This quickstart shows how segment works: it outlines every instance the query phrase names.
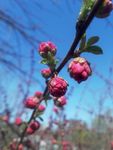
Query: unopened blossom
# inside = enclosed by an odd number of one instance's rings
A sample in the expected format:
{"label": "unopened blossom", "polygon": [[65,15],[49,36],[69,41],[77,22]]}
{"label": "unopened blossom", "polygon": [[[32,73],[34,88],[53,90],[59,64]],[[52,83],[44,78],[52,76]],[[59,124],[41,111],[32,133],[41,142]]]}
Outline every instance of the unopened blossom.
{"label": "unopened blossom", "polygon": [[28,127],[26,131],[26,133],[30,135],[34,133],[35,132],[32,128]]}
{"label": "unopened blossom", "polygon": [[15,120],[15,124],[19,126],[22,124],[22,119],[19,117],[18,116]]}
{"label": "unopened blossom", "polygon": [[9,122],[9,117],[10,116],[6,115],[2,117],[2,120],[7,123]]}
{"label": "unopened blossom", "polygon": [[36,97],[39,99],[42,97],[43,93],[39,91],[36,91],[34,95]]}
{"label": "unopened blossom", "polygon": [[23,144],[21,144],[18,146],[18,150],[24,150],[24,148]]}
{"label": "unopened blossom", "polygon": [[29,127],[35,131],[35,130],[39,129],[40,125],[41,124],[37,121],[34,121],[30,123]]}
{"label": "unopened blossom", "polygon": [[49,41],[47,42],[41,42],[39,46],[39,54],[43,57],[45,58],[49,56],[48,55],[49,53],[53,55],[53,57],[56,53],[56,48],[55,44]]}
{"label": "unopened blossom", "polygon": [[66,105],[67,102],[66,97],[62,96],[63,97],[60,97],[54,100],[55,105],[59,107],[64,107],[62,106]]}
{"label": "unopened blossom", "polygon": [[56,107],[54,107],[53,110],[57,115],[59,112],[58,108]]}
{"label": "unopened blossom", "polygon": [[40,128],[40,123],[37,121],[32,121],[28,127],[26,131],[27,134],[32,134],[37,130]]}
{"label": "unopened blossom", "polygon": [[75,79],[73,80],[75,80],[79,83],[86,80],[90,75],[91,75],[92,71],[90,67],[90,65],[86,59],[81,57],[78,57],[74,59],[70,62],[68,69],[69,72],[71,77]]}
{"label": "unopened blossom", "polygon": [[48,78],[49,77],[51,73],[51,69],[49,68],[45,68],[47,69],[43,69],[42,68],[41,73],[44,78]]}
{"label": "unopened blossom", "polygon": [[45,106],[40,104],[38,107],[38,111],[41,112],[43,112],[45,110]]}
{"label": "unopened blossom", "polygon": [[65,95],[65,92],[66,94],[68,84],[67,81],[66,81],[62,78],[57,76],[53,78],[49,81],[48,87],[50,94],[55,97],[60,97],[64,95]]}
{"label": "unopened blossom", "polygon": [[34,109],[36,107],[37,103],[37,98],[33,97],[28,97],[25,101],[24,103],[26,108]]}

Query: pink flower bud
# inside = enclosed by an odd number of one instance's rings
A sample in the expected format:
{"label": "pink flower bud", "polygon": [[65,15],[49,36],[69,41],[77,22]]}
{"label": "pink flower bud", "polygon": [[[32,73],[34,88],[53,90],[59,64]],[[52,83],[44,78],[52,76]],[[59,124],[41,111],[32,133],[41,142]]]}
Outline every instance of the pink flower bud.
{"label": "pink flower bud", "polygon": [[78,57],[74,59],[70,62],[68,69],[69,72],[71,77],[73,78],[79,83],[86,80],[91,74],[92,72],[89,64],[84,58]]}
{"label": "pink flower bud", "polygon": [[54,100],[55,105],[59,107],[64,107],[62,106],[66,105],[67,102],[65,97],[63,96],[59,98]]}
{"label": "pink flower bud", "polygon": [[53,144],[57,144],[57,143],[56,139],[52,138],[54,139],[51,139],[51,143]]}
{"label": "pink flower bud", "polygon": [[66,93],[68,84],[67,83],[63,78],[57,76],[57,77],[52,78],[49,82],[48,88],[51,95],[55,97],[60,97],[64,95]]}
{"label": "pink flower bud", "polygon": [[34,133],[36,131],[31,128],[29,126],[26,131],[26,133],[30,135]]}
{"label": "pink flower bud", "polygon": [[113,141],[111,141],[111,147],[113,150]]}
{"label": "pink flower bud", "polygon": [[20,126],[22,123],[22,119],[19,117],[18,116],[15,120],[15,124],[18,126]]}
{"label": "pink flower bud", "polygon": [[39,129],[40,125],[41,124],[37,121],[34,121],[30,123],[29,127],[33,130],[35,131],[35,130]]}
{"label": "pink flower bud", "polygon": [[[17,140],[14,139],[10,144],[9,147],[10,150],[17,150],[17,145],[18,145]],[[23,144],[20,144],[18,147],[18,150],[24,150],[24,148]]]}
{"label": "pink flower bud", "polygon": [[62,146],[64,147],[66,147],[71,144],[67,141],[62,141]]}
{"label": "pink flower bud", "polygon": [[24,150],[23,144],[21,144],[18,146],[18,150]]}
{"label": "pink flower bud", "polygon": [[41,70],[41,73],[44,78],[48,78],[49,77],[51,73],[51,69],[49,68]]}
{"label": "pink flower bud", "polygon": [[31,97],[30,97],[26,99],[24,103],[25,103],[25,107],[27,108],[34,109],[36,107],[37,103],[37,98]]}
{"label": "pink flower bud", "polygon": [[6,115],[2,117],[2,120],[7,123],[9,122],[9,117],[10,116]]}
{"label": "pink flower bud", "polygon": [[57,107],[54,107],[53,110],[57,115],[59,111]]}
{"label": "pink flower bud", "polygon": [[38,111],[41,112],[43,112],[45,110],[45,106],[43,105],[39,105],[38,107]]}
{"label": "pink flower bud", "polygon": [[11,150],[16,150],[16,143],[12,143],[14,142],[10,143],[9,148]]}
{"label": "pink flower bud", "polygon": [[42,97],[43,93],[39,91],[36,91],[34,95],[36,97],[39,99]]}
{"label": "pink flower bud", "polygon": [[56,46],[54,45],[55,44],[49,41],[48,42],[44,42],[40,43],[39,48],[39,53],[42,57],[46,58],[48,55],[48,53],[50,53],[54,56],[56,53]]}

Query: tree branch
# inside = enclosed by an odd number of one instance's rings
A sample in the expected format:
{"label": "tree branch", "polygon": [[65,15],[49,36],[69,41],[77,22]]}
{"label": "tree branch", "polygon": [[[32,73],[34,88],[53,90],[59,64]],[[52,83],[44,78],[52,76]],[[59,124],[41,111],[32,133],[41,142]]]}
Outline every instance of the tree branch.
{"label": "tree branch", "polygon": [[[59,73],[63,68],[68,61],[73,57],[74,52],[74,50],[76,55],[75,57],[78,57],[79,55],[77,51],[76,52],[75,50],[81,39],[83,35],[86,31],[88,27],[92,21],[96,13],[103,1],[104,0],[97,0],[94,5],[90,13],[86,19],[81,25],[80,28],[77,28],[76,35],[72,44],[67,54],[61,63],[55,71],[53,71],[51,77],[53,77],[54,73],[57,73],[55,72]],[[28,122],[28,124],[31,122],[35,114],[37,108],[44,98],[48,93],[48,87],[47,85],[43,94],[43,99],[40,100],[40,103],[38,103],[31,116]],[[19,144],[21,144],[24,138],[27,128],[27,126],[26,126],[20,138],[20,142],[19,143],[17,147],[17,150],[18,150],[18,148]]]}

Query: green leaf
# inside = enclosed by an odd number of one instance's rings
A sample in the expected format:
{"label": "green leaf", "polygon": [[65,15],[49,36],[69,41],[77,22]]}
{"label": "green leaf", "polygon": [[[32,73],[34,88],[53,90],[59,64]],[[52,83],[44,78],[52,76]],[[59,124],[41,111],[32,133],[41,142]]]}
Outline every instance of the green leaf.
{"label": "green leaf", "polygon": [[98,36],[95,36],[91,37],[89,40],[88,38],[87,47],[88,47],[98,42],[99,41],[99,37]]}
{"label": "green leaf", "polygon": [[43,61],[42,59],[40,63],[43,64],[48,64],[48,60],[47,59],[43,59]]}
{"label": "green leaf", "polygon": [[60,62],[59,61],[57,58],[55,61],[55,65],[56,65]]}
{"label": "green leaf", "polygon": [[81,40],[80,44],[80,48],[78,49],[83,50],[85,48],[86,42],[86,34],[84,34]]}
{"label": "green leaf", "polygon": [[44,121],[42,117],[39,116],[38,118],[42,121]]}
{"label": "green leaf", "polygon": [[88,47],[85,47],[87,48],[83,51],[86,52],[92,53],[97,55],[102,54],[103,54],[103,50],[98,46],[92,46]]}
{"label": "green leaf", "polygon": [[46,99],[44,100],[45,102],[46,107],[48,104],[47,102],[49,101]]}

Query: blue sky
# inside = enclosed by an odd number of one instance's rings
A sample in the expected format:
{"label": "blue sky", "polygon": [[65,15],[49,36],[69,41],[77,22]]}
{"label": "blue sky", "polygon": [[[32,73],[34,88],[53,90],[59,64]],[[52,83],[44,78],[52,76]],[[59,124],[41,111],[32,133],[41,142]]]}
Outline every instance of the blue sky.
{"label": "blue sky", "polygon": [[[37,10],[34,5],[32,5],[25,0],[22,2],[27,3],[27,8],[32,11],[35,10],[35,14],[37,15],[37,20],[34,20],[34,24],[39,22],[38,26],[44,30],[50,36],[45,36],[40,32],[32,31],[32,35],[38,37],[40,41],[46,41],[50,40],[54,42],[58,49],[57,53],[57,57],[62,59],[66,54],[69,49],[74,37],[75,33],[76,33],[75,29],[75,25],[80,8],[81,2],[77,1],[73,3],[71,1],[69,5],[65,0],[59,1],[52,0],[57,4],[53,5],[50,0],[37,0],[40,6]],[[69,77],[67,70],[67,66],[61,71],[59,75],[63,77],[68,81],[70,86],[67,93],[70,92],[70,89],[74,88],[74,89],[70,97],[69,95],[68,103],[66,107],[66,113],[68,118],[81,119],[89,123],[92,117],[84,110],[94,110],[95,114],[98,113],[98,104],[100,96],[107,95],[104,90],[105,90],[106,86],[103,80],[96,76],[95,71],[92,75],[87,81],[80,84],[77,84],[74,80]],[[102,47],[104,54],[99,56],[91,54],[82,54],[82,56],[86,58],[91,64],[92,68],[95,66],[96,70],[100,73],[107,78],[109,74],[109,67],[113,58],[112,54],[113,44],[113,26],[107,25],[108,19],[112,24],[113,20],[113,13],[106,19],[99,19],[95,18],[91,24],[87,31],[87,38],[97,35],[100,37],[100,42],[99,40],[98,45]],[[12,7],[12,5],[9,0],[1,1],[1,8],[5,10],[11,10],[11,15],[17,17],[17,20],[21,18],[21,19],[27,25],[27,19],[22,15],[20,10],[15,7],[14,9],[10,9],[9,6]],[[10,78],[14,77],[13,83],[11,83],[8,92],[8,96],[13,99],[12,101],[12,105],[18,94],[15,88],[21,81],[13,75],[9,76],[7,73],[7,78],[2,80],[7,80],[8,83],[10,83]],[[37,61],[35,65],[36,69],[35,70],[34,76],[38,78],[41,83],[44,84],[44,81],[41,76],[39,70],[45,67],[39,63],[41,59],[37,52],[37,49],[35,49],[35,60]],[[30,54],[31,47],[27,44],[22,41],[20,42],[21,54],[26,55]],[[3,31],[2,36],[9,41],[14,44],[17,49],[15,42],[14,34],[10,31],[10,35],[5,36],[4,32],[9,32],[8,28],[7,30]],[[106,96],[106,99],[103,108],[103,113],[107,109],[113,106],[110,96]],[[31,86],[29,95],[31,95],[38,89],[42,90],[40,84],[32,83]],[[22,62],[22,69],[28,70],[30,63],[29,59],[24,59],[23,57]],[[52,103],[51,101],[43,118],[47,118],[50,114],[52,110]],[[79,105],[80,109],[75,108]],[[14,95],[10,94],[14,91]],[[14,60],[15,64],[17,62]],[[38,48],[38,42],[37,45]],[[5,68],[2,69],[5,70]]]}

